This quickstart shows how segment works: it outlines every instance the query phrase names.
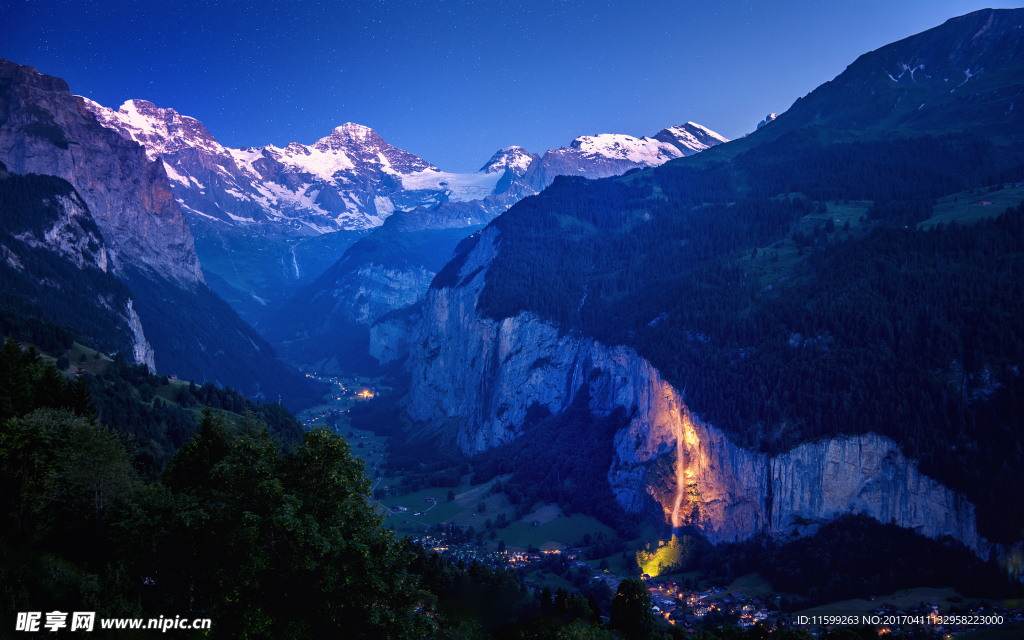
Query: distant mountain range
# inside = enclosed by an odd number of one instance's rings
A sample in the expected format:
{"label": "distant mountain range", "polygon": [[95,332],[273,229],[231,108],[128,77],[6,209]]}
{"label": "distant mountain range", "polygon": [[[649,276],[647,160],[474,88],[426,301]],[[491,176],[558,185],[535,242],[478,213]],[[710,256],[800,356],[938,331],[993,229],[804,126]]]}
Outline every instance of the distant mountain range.
{"label": "distant mountain range", "polygon": [[258,327],[291,363],[320,370],[374,370],[374,363],[369,357],[369,328],[386,314],[414,305],[422,300],[432,279],[450,257],[460,241],[525,197],[541,192],[559,175],[581,176],[594,179],[617,175],[633,169],[658,166],[670,160],[691,155],[725,141],[721,136],[691,122],[642,138],[612,134],[579,137],[566,147],[546,152],[541,158],[516,146],[498,151],[479,172],[503,175],[496,188],[504,190],[480,200],[453,201],[397,212],[369,235],[357,241],[342,257],[314,281],[306,284],[276,311],[266,315]]}
{"label": "distant mountain range", "polygon": [[[274,357],[272,348],[235,315],[236,311],[254,323],[282,304],[304,284],[312,284],[360,238],[377,229],[382,233],[333,269],[347,274],[348,284],[331,284],[333,297],[344,291],[330,321],[354,322],[365,328],[384,313],[417,301],[461,237],[492,219],[523,197],[540,191],[559,173],[597,177],[657,165],[719,143],[724,139],[692,123],[667,129],[650,139],[607,134],[577,138],[570,146],[538,156],[516,146],[499,150],[474,174],[449,173],[384,141],[369,127],[346,122],[312,145],[224,148],[200,121],[142,100],[129,100],[116,111],[70,93],[65,82],[2,60],[0,160],[14,175],[37,173],[68,179],[86,219],[94,219],[104,241],[96,250],[109,264],[107,271],[127,287],[115,311],[120,320],[90,325],[89,339],[102,346],[131,349],[137,359],[153,369],[234,386],[248,394],[299,397],[302,381],[266,385],[271,371],[279,383],[291,377],[278,364],[253,367],[244,364]],[[325,310],[314,285],[311,305],[290,308],[321,316]],[[98,328],[122,326],[120,338]],[[385,228],[383,222],[398,211],[404,214]],[[403,266],[396,271],[392,264],[399,255]]]}
{"label": "distant mountain range", "polygon": [[196,237],[197,251],[211,286],[251,322],[256,322],[304,284],[319,276],[362,234],[375,228],[396,211],[435,206],[444,202],[474,202],[491,218],[523,197],[541,191],[557,175],[569,173],[593,178],[619,174],[632,168],[654,166],[725,141],[720,136],[692,123],[663,130],[652,139],[610,134],[577,138],[569,147],[551,151],[540,157],[514,146],[497,151],[478,172],[467,174],[445,172],[420,157],[386,143],[373,129],[354,123],[343,124],[310,146],[293,142],[282,148],[273,146],[230,148],[222,146],[200,121],[143,100],[129,100],[116,111],[83,98],[101,124],[144,146],[149,160],[162,159],[173,191]]}
{"label": "distant mountain range", "polygon": [[[115,111],[83,98],[84,103],[105,126],[144,146],[148,159],[163,161],[173,191],[196,237],[196,247],[209,285],[275,344],[290,361],[304,366],[339,358],[350,366],[367,355],[368,326],[387,312],[417,302],[462,237],[485,224],[524,197],[542,192],[558,174],[601,178],[691,155],[726,141],[723,137],[693,122],[667,128],[648,138],[608,133],[576,138],[567,146],[538,155],[514,145],[497,151],[475,174],[447,173],[421,158],[389,144],[368,127],[348,122],[310,146],[293,142],[283,148],[273,146],[226,148],[197,120],[142,100],[130,100]],[[391,224],[383,223],[397,212],[405,212]]]}

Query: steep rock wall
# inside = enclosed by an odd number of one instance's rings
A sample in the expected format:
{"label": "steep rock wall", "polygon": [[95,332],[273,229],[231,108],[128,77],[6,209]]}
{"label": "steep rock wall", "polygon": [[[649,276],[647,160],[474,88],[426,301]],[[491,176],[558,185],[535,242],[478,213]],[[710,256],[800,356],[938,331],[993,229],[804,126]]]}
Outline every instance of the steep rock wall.
{"label": "steep rock wall", "polygon": [[143,147],[101,126],[79,97],[72,96],[64,80],[37,73],[35,69],[0,60],[0,161],[17,174],[33,173],[59,176],[74,185],[100,228],[110,252],[115,274],[121,275],[123,264],[130,264],[187,284],[204,281],[191,232],[171,190],[163,162],[147,160]]}
{"label": "steep rock wall", "polygon": [[[615,435],[615,453],[608,477],[617,499],[628,511],[639,512],[654,499],[665,512],[666,521],[699,527],[712,542],[737,541],[763,531],[772,534],[807,531],[807,526],[847,512],[863,513],[884,522],[893,522],[931,537],[952,536],[983,556],[988,545],[977,533],[973,506],[958,494],[922,474],[893,441],[872,433],[807,443],[774,458],[732,445],[724,433],[702,422],[686,406],[681,394],[660,376],[656,368],[627,346],[608,347],[590,339],[565,333],[527,312],[499,321],[479,317],[475,310],[487,268],[499,245],[498,231],[486,229],[460,271],[459,286],[430,290],[410,341],[411,388],[408,415],[437,429],[456,427],[456,445],[469,456],[517,438],[528,407],[536,402],[556,413],[567,406],[584,383],[590,384],[591,411],[605,414],[618,405],[633,411],[630,425]],[[678,470],[668,481],[651,470],[658,465]]]}
{"label": "steep rock wall", "polygon": [[78,269],[95,268],[108,274],[108,254],[103,239],[92,219],[84,202],[77,193],[73,192],[68,195],[55,197],[53,201],[60,213],[49,228],[39,237],[31,231],[18,232],[14,237],[32,247],[40,247],[54,252],[75,265]]}
{"label": "steep rock wall", "polygon": [[[108,349],[130,348],[134,361],[155,371],[153,352],[145,337],[141,322],[133,307],[130,291],[109,272],[108,250],[103,237],[83,199],[69,184],[42,176],[9,177],[4,173],[2,178],[24,185],[34,185],[37,198],[43,206],[28,217],[17,203],[0,213],[0,251],[5,263],[18,274],[6,274],[6,295],[40,304],[40,312],[49,320],[69,325],[97,342],[97,346]],[[70,274],[72,279],[65,279],[61,274]]]}

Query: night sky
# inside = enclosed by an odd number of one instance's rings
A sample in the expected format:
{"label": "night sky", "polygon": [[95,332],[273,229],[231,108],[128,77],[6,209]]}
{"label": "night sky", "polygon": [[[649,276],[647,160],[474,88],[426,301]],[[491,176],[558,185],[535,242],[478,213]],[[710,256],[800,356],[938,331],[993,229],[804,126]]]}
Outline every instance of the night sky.
{"label": "night sky", "polygon": [[664,127],[693,120],[733,139],[751,131],[768,112],[784,112],[796,99],[836,76],[859,55],[987,5],[972,0],[802,0],[766,2],[604,1],[525,0],[520,2],[429,1],[355,2],[261,2],[0,0],[0,56],[67,80],[72,91],[116,109],[126,99],[142,98],[202,120],[223,145],[236,146],[313,142],[349,120],[372,127],[388,141],[450,171],[475,171],[500,147],[516,144],[538,153],[567,144],[573,137],[601,132],[652,135]]}

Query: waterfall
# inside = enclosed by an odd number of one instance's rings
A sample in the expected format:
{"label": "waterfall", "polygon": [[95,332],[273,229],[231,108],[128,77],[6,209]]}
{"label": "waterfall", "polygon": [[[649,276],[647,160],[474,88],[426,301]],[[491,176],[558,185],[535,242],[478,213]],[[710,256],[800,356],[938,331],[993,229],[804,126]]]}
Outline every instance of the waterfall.
{"label": "waterfall", "polygon": [[673,534],[681,526],[680,517],[680,510],[686,488],[685,475],[684,445],[683,428],[682,419],[673,421],[673,428],[676,438],[676,451],[675,472],[677,485],[672,515],[672,520]]}

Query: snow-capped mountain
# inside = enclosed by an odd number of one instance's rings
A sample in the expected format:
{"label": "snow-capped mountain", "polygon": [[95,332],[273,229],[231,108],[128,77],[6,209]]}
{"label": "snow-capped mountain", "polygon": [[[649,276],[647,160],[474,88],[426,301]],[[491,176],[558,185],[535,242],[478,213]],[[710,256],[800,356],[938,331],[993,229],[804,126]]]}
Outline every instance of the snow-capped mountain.
{"label": "snow-capped mountain", "polygon": [[346,122],[310,146],[295,141],[283,147],[273,146],[230,148],[222,146],[200,121],[144,100],[128,100],[116,111],[86,99],[85,103],[102,124],[143,145],[150,159],[162,158],[176,196],[191,221],[214,220],[233,225],[269,224],[288,235],[307,236],[342,230],[364,230],[379,226],[392,212],[445,201],[463,202],[503,193],[516,181],[526,179],[533,191],[543,190],[555,175],[568,174],[596,178],[619,174],[632,168],[655,166],[726,141],[722,136],[692,122],[662,130],[652,138],[607,133],[576,138],[569,146],[549,151],[541,158],[516,145],[498,150],[478,172],[465,174],[446,172],[415,155],[387,143],[369,127]]}
{"label": "snow-capped mountain", "polygon": [[[250,321],[257,321],[261,309],[287,297],[301,284],[320,275],[362,234],[381,225],[393,212],[442,203],[480,200],[507,189],[512,180],[502,171],[482,171],[466,174],[445,172],[419,157],[387,143],[369,127],[347,122],[311,145],[293,142],[283,147],[271,146],[232,148],[221,145],[201,121],[143,100],[129,100],[116,111],[83,98],[101,124],[143,145],[150,160],[162,159],[173,192],[197,238],[197,250],[212,287]],[[488,210],[497,215],[512,203],[488,202]],[[519,154],[512,153],[503,165],[523,164]]]}
{"label": "snow-capped mountain", "polygon": [[652,138],[605,134],[576,138],[569,147],[548,151],[543,158],[515,145],[499,150],[475,173],[446,172],[421,158],[388,143],[370,127],[346,122],[315,143],[233,148],[222,146],[201,121],[143,100],[129,100],[116,110],[82,99],[101,124],[144,146],[150,160],[162,159],[174,194],[196,238],[196,249],[211,286],[250,322],[259,322],[262,313],[320,275],[362,235],[381,226],[396,210],[422,216],[443,203],[471,203],[470,214],[457,218],[461,226],[487,222],[524,197],[541,191],[559,174],[598,178],[618,175],[633,168],[655,166],[723,142],[724,138],[694,123],[664,129]]}
{"label": "snow-capped mountain", "polygon": [[729,142],[726,138],[694,122],[688,122],[682,125],[678,125],[664,129],[654,136],[655,140],[670,144],[680,151],[682,156],[689,156],[719,144]]}
{"label": "snow-capped mountain", "polygon": [[760,129],[766,125],[773,121],[778,117],[778,113],[771,113],[766,116],[766,118],[758,123],[755,130]]}
{"label": "snow-capped mountain", "polygon": [[102,124],[143,145],[151,159],[162,158],[179,202],[192,220],[200,217],[230,223],[277,223],[300,235],[317,235],[345,229],[365,229],[379,226],[397,207],[387,196],[404,189],[402,176],[414,176],[415,189],[435,188],[445,179],[440,170],[418,157],[387,143],[370,128],[352,123],[343,124],[310,146],[293,142],[282,148],[271,145],[235,149],[222,146],[200,121],[142,100],[128,100],[117,112],[91,101],[85,102]]}
{"label": "snow-capped mountain", "polygon": [[517,175],[524,175],[533,161],[540,158],[535,154],[531,154],[523,148],[518,146],[510,146],[497,151],[480,170],[480,172],[489,173],[502,173],[507,170],[510,170]]}
{"label": "snow-capped mountain", "polygon": [[688,122],[662,130],[654,136],[638,138],[621,134],[601,134],[577,137],[568,146],[546,152],[513,187],[513,191],[521,197],[538,193],[551,184],[557,175],[576,175],[594,179],[619,175],[635,168],[655,167],[677,158],[691,155],[729,140],[696,123]]}
{"label": "snow-capped mountain", "polygon": [[[497,152],[477,173],[502,177],[491,196],[467,202],[443,202],[428,209],[422,207],[393,215],[384,224],[349,248],[342,257],[313,282],[302,287],[288,302],[266,317],[261,329],[288,362],[322,371],[341,362],[350,369],[365,366],[368,374],[376,369],[367,356],[371,347],[370,334],[381,321],[396,335],[405,335],[402,328],[416,316],[415,306],[423,300],[434,277],[465,238],[481,228],[524,197],[545,189],[557,175],[566,174],[595,178],[613,176],[637,167],[652,167],[726,141],[722,137],[698,125],[689,123],[660,131],[654,138],[607,134],[577,138],[569,147],[549,151],[541,158],[519,147],[507,147]],[[409,350],[397,339],[386,347],[396,354]]]}

